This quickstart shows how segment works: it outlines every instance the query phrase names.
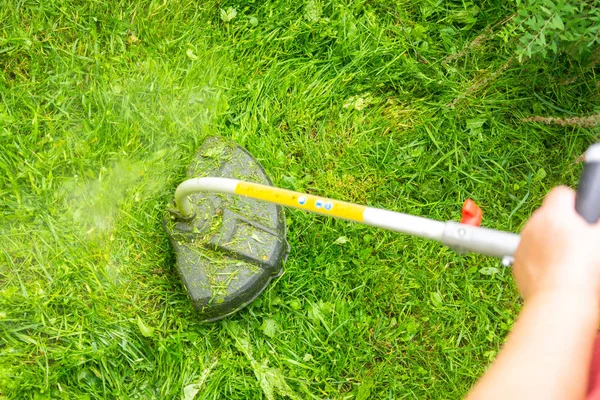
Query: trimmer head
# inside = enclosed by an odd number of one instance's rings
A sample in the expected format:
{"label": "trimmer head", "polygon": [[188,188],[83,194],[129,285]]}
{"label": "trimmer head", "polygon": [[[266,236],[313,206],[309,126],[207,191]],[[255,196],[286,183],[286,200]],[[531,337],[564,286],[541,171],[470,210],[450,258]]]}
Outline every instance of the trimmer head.
{"label": "trimmer head", "polygon": [[[184,218],[177,213],[173,204],[164,219],[164,226],[175,251],[177,268],[190,298],[204,321],[214,321],[229,315],[249,304],[265,289],[273,278],[281,275],[289,247],[285,239],[286,232],[284,212],[281,206],[234,195],[200,193],[189,196],[195,212],[191,218]],[[244,149],[221,138],[209,137],[204,142],[187,172],[187,178],[204,177],[220,177],[236,179],[273,186],[261,165]]]}

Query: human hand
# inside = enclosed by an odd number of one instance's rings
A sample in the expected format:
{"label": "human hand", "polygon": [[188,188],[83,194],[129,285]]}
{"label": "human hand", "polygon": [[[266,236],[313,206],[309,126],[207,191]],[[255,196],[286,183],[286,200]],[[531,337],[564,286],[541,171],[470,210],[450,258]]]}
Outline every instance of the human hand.
{"label": "human hand", "polygon": [[537,210],[526,224],[521,235],[521,242],[516,252],[513,272],[519,289],[526,300],[540,295],[561,296],[592,296],[596,305],[600,304],[600,224],[590,225],[575,212],[575,191],[566,187],[557,187],[550,192],[545,199],[541,208]]}

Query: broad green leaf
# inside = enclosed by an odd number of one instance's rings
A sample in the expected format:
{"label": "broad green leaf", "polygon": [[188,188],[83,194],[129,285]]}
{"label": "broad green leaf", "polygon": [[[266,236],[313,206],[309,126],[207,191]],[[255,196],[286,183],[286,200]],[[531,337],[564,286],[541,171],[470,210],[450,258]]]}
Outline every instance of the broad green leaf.
{"label": "broad green leaf", "polygon": [[334,243],[340,245],[344,244],[348,242],[349,242],[349,240],[348,238],[344,236],[341,236],[337,238]]}
{"label": "broad green leaf", "polygon": [[139,329],[141,333],[144,337],[152,337],[153,335],[154,329],[146,325],[139,315],[137,318],[137,324]]}
{"label": "broad green leaf", "polygon": [[201,387],[199,385],[195,384],[191,384],[186,386],[185,385],[183,393],[182,400],[194,400]]}
{"label": "broad green leaf", "polygon": [[278,326],[276,321],[272,319],[267,318],[263,320],[263,323],[260,329],[262,330],[265,335],[271,338],[272,338],[277,334],[278,330]]}
{"label": "broad green leaf", "polygon": [[499,272],[499,269],[495,267],[484,267],[479,270],[480,273],[484,275],[489,275],[487,276],[493,275]]}
{"label": "broad green leaf", "polygon": [[322,9],[323,7],[321,3],[319,1],[315,0],[309,0],[305,7],[305,18],[310,22],[314,23],[319,21],[322,13]]}
{"label": "broad green leaf", "polygon": [[558,14],[557,13],[553,19],[553,22],[555,27],[561,30],[564,30],[565,28],[561,16]]}
{"label": "broad green leaf", "polygon": [[194,54],[193,50],[192,49],[188,49],[186,52],[186,56],[192,60],[197,60],[198,58],[198,56]]}
{"label": "broad green leaf", "polygon": [[441,295],[437,292],[431,292],[430,295],[430,299],[432,303],[435,307],[442,307],[443,305],[443,300]]}
{"label": "broad green leaf", "polygon": [[237,12],[235,8],[233,7],[228,7],[227,10],[221,9],[220,10],[220,17],[222,21],[227,23],[231,21],[237,16]]}
{"label": "broad green leaf", "polygon": [[547,173],[544,168],[540,168],[536,173],[534,177],[534,181],[542,181],[547,175]]}
{"label": "broad green leaf", "polygon": [[371,398],[371,389],[373,388],[374,384],[373,380],[368,379],[359,386],[358,392],[356,396],[356,400],[366,400]]}
{"label": "broad green leaf", "polygon": [[540,9],[548,15],[552,15],[552,12],[547,8],[543,6],[540,6]]}

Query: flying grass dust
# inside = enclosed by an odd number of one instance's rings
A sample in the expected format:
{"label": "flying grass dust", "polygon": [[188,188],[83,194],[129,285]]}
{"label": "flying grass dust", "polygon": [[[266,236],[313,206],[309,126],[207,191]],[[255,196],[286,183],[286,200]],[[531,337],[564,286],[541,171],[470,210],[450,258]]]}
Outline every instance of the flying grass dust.
{"label": "flying grass dust", "polygon": [[113,231],[115,220],[118,215],[119,205],[125,198],[128,191],[136,181],[142,177],[144,170],[140,163],[125,161],[116,162],[112,167],[102,167],[96,172],[90,171],[90,175],[96,175],[93,179],[77,176],[66,182],[63,188],[65,216],[70,217],[74,225],[89,238],[97,237],[109,234]]}

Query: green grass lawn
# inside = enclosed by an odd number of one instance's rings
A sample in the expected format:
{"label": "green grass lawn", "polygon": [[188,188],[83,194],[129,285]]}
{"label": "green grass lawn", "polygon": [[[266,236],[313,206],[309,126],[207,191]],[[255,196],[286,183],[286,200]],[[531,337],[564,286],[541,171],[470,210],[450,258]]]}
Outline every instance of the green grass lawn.
{"label": "green grass lawn", "polygon": [[287,209],[291,250],[284,274],[249,307],[220,323],[200,324],[175,272],[174,258],[160,220],[198,146],[207,135],[222,135],[244,146],[262,163],[277,186],[444,220],[458,219],[462,202],[470,196],[484,208],[484,226],[517,231],[548,190],[557,183],[576,185],[581,166],[576,160],[598,136],[598,128],[551,125],[522,121],[531,116],[568,117],[600,113],[600,88],[595,70],[561,56],[541,62],[515,62],[515,45],[505,22],[515,11],[513,1],[464,2],[447,0],[259,1],[145,1],[7,0],[0,8],[0,399],[194,398],[199,399],[441,399],[462,397],[496,354],[521,305],[509,271],[498,260],[475,255],[460,256],[437,243]]}

